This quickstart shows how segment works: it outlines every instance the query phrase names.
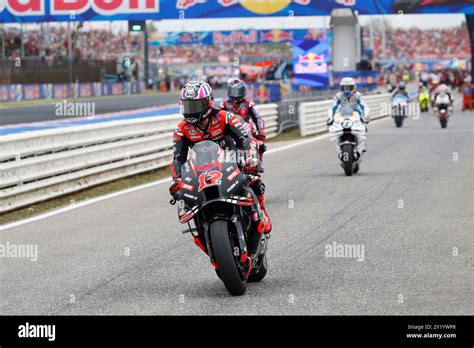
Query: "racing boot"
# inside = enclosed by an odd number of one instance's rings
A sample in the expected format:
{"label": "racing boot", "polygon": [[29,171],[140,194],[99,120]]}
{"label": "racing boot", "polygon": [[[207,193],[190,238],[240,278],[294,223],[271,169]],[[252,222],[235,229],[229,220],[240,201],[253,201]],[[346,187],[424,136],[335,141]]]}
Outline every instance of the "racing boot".
{"label": "racing boot", "polygon": [[262,194],[258,196],[257,195],[258,202],[259,200],[260,207],[263,213],[265,221],[265,226],[263,230],[263,233],[267,234],[271,232],[272,228],[272,224],[269,216],[265,208],[265,196],[266,195]]}

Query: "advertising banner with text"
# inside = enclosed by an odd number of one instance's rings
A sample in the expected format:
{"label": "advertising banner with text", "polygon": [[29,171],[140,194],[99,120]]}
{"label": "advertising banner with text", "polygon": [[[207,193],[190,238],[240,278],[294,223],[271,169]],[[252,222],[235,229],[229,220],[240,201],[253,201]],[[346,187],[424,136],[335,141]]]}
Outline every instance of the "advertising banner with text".
{"label": "advertising banner with text", "polygon": [[350,8],[362,14],[436,13],[459,13],[474,14],[474,4],[471,0],[467,1],[453,0],[317,0],[212,0],[0,0],[0,23],[17,22],[89,21],[102,20],[144,20],[208,18],[253,17],[278,16],[292,18],[298,16],[329,16],[332,10],[338,8]]}

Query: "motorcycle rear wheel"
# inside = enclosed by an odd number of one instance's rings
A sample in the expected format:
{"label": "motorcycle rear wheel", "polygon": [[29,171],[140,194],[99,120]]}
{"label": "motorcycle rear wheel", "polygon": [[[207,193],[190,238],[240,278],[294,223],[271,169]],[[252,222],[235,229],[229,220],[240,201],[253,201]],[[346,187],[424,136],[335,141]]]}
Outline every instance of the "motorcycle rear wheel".
{"label": "motorcycle rear wheel", "polygon": [[220,275],[220,277],[229,293],[234,296],[240,296],[246,292],[247,284],[247,280],[242,278],[236,264],[236,260],[233,254],[228,228],[228,224],[226,220],[214,220],[210,226],[210,234],[214,256],[217,264]]}

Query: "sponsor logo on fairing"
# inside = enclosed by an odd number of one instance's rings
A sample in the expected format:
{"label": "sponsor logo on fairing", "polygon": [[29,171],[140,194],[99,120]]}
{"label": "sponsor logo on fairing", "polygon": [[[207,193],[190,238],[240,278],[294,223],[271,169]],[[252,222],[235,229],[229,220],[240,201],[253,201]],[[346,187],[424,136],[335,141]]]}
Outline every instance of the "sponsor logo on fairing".
{"label": "sponsor logo on fairing", "polygon": [[227,176],[228,181],[232,181],[239,173],[240,171],[239,169],[235,169],[231,174]]}
{"label": "sponsor logo on fairing", "polygon": [[197,200],[197,197],[189,194],[188,193],[184,193],[184,197],[189,198],[193,200]]}
{"label": "sponsor logo on fairing", "polygon": [[229,192],[235,188],[237,184],[238,186],[239,182],[238,180],[237,180],[225,191]]}

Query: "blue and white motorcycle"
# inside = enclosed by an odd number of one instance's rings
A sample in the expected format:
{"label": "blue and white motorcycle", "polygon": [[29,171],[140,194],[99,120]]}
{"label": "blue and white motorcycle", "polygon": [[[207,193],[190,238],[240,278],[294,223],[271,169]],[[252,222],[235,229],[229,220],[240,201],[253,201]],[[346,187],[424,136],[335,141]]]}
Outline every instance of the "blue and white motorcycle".
{"label": "blue and white motorcycle", "polygon": [[405,95],[401,94],[397,94],[393,96],[392,101],[392,118],[394,119],[395,123],[398,128],[403,126],[403,123],[405,119],[408,115],[408,108],[409,98]]}
{"label": "blue and white motorcycle", "polygon": [[365,149],[365,142],[367,138],[366,133],[366,127],[362,122],[359,113],[350,106],[345,106],[335,113],[333,124],[329,126],[329,132],[331,136],[331,141],[335,141],[336,150],[341,161],[341,165],[345,172],[346,176],[351,176],[359,171],[359,166],[362,155]]}

